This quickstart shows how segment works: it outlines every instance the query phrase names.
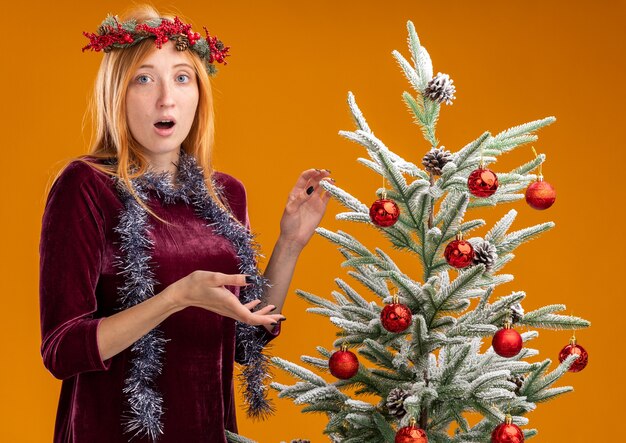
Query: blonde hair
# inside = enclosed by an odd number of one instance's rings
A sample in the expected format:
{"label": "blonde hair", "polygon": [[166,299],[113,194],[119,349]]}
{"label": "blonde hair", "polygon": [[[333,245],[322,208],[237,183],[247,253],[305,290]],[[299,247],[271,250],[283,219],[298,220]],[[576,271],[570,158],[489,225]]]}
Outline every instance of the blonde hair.
{"label": "blonde hair", "polygon": [[[143,155],[137,142],[131,135],[126,119],[126,94],[132,75],[141,63],[155,48],[153,39],[147,39],[134,46],[122,49],[116,49],[104,54],[95,83],[94,91],[89,107],[95,127],[95,140],[91,145],[89,153],[79,156],[76,160],[86,163],[102,172],[120,179],[137,202],[154,217],[167,224],[171,224],[159,217],[143,203],[131,185],[130,180],[143,175],[148,169],[149,163]],[[212,93],[210,80],[202,61],[192,50],[183,51],[194,68],[198,85],[199,97],[196,113],[188,135],[182,143],[182,149],[188,154],[192,155],[203,171],[204,179],[209,195],[218,205],[232,216],[232,212],[219,197],[212,183],[211,177],[213,173],[211,156],[214,139],[214,117]],[[162,15],[151,5],[140,5],[134,7],[120,18],[124,21],[134,18],[139,23],[158,18],[167,18],[173,20],[172,16]],[[102,165],[89,161],[85,157],[93,157],[99,159],[117,158],[117,165]],[[136,168],[134,175],[129,172],[131,168]],[[61,174],[61,170],[55,179]]]}

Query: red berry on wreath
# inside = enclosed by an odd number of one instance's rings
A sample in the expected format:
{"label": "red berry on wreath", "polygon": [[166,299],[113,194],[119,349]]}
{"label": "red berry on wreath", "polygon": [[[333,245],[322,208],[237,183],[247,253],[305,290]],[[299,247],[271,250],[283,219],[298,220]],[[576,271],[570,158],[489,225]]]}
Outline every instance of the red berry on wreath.
{"label": "red berry on wreath", "polygon": [[475,256],[474,249],[470,243],[462,239],[462,233],[458,233],[455,240],[448,244],[444,251],[444,256],[448,264],[456,268],[464,268],[472,264]]}
{"label": "red berry on wreath", "polygon": [[522,430],[516,425],[512,423],[512,417],[507,414],[505,422],[499,425],[493,430],[491,438],[491,443],[524,443],[524,435]]}
{"label": "red berry on wreath", "polygon": [[542,176],[539,176],[537,181],[530,184],[526,190],[525,195],[526,202],[534,209],[540,210],[544,210],[552,206],[556,198],[556,190],[547,182],[543,181]]}
{"label": "red berry on wreath", "polygon": [[496,174],[492,171],[481,166],[470,174],[467,182],[469,191],[475,196],[480,197],[488,197],[494,194],[498,187],[498,180]]}
{"label": "red berry on wreath", "polygon": [[565,346],[560,352],[559,357],[559,361],[562,362],[570,355],[574,354],[579,356],[572,364],[569,369],[570,372],[578,372],[582,370],[587,366],[588,360],[588,354],[586,350],[581,346],[577,344],[575,337],[572,337],[569,345]]}
{"label": "red berry on wreath", "polygon": [[496,332],[492,340],[492,346],[497,355],[507,358],[515,357],[521,350],[523,346],[523,341],[521,336],[515,329],[511,328],[511,324],[507,320],[504,327]]}
{"label": "red berry on wreath", "polygon": [[380,317],[381,323],[385,329],[391,332],[398,333],[404,331],[410,326],[412,318],[411,310],[405,305],[399,302],[399,297],[394,294],[392,303],[385,306],[381,312]]}
{"label": "red berry on wreath", "polygon": [[399,429],[396,434],[395,439],[395,443],[427,443],[428,439],[425,431],[416,426],[416,420],[412,417],[408,426]]}
{"label": "red berry on wreath", "polygon": [[359,366],[359,362],[357,356],[352,352],[347,350],[347,346],[343,344],[340,350],[333,353],[329,361],[329,368],[332,375],[340,379],[350,379],[358,372]]}
{"label": "red berry on wreath", "polygon": [[393,200],[384,198],[375,201],[370,208],[369,214],[372,221],[375,225],[383,227],[388,227],[395,224],[400,214],[400,210],[397,204]]}

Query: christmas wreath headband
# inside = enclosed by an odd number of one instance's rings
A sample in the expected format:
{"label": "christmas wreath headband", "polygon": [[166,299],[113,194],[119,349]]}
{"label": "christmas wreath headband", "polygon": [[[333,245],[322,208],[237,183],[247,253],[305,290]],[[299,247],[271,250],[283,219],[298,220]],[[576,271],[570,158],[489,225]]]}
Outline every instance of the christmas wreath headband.
{"label": "christmas wreath headband", "polygon": [[134,18],[124,22],[119,22],[117,16],[108,15],[98,28],[97,33],[82,32],[90,40],[89,44],[82,48],[82,51],[89,50],[109,52],[116,48],[121,49],[132,46],[148,38],[155,38],[155,46],[160,49],[168,40],[174,40],[177,51],[183,51],[189,49],[193,50],[202,60],[209,75],[214,75],[217,71],[214,62],[227,64],[224,59],[228,54],[229,47],[225,46],[217,37],[209,35],[207,29],[203,27],[207,38],[203,38],[199,33],[191,31],[191,25],[183,23],[177,16],[172,20],[164,18],[152,19],[140,24]]}

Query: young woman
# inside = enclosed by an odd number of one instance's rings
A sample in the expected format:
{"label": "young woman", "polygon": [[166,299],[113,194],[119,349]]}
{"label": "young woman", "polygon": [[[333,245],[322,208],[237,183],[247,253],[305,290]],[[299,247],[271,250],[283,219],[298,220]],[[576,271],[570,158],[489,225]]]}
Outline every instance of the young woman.
{"label": "young woman", "polygon": [[40,248],[40,296],[43,362],[53,375],[62,380],[54,442],[104,443],[156,441],[163,442],[225,442],[225,429],[237,432],[233,389],[233,362],[242,363],[247,413],[260,417],[271,410],[266,398],[267,361],[262,348],[279,334],[282,309],[298,256],[311,237],[324,214],[329,197],[318,184],[329,177],[328,170],[304,170],[290,194],[281,221],[280,235],[263,276],[256,267],[256,248],[249,231],[245,189],[236,178],[213,170],[210,162],[213,134],[213,115],[209,76],[215,73],[215,63],[223,62],[229,49],[207,32],[205,39],[177,18],[165,18],[149,7],[141,7],[122,19],[108,16],[95,34],[84,33],[91,41],[84,49],[103,50],[104,54],[96,82],[94,103],[97,137],[90,153],[71,162],[58,176],[50,191],[43,217]]}

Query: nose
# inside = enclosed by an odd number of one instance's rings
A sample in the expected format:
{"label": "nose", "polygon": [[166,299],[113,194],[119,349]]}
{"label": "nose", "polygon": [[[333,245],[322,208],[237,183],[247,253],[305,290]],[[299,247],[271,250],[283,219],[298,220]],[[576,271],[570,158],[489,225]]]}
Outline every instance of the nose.
{"label": "nose", "polygon": [[158,101],[158,107],[170,107],[174,105],[173,90],[172,86],[166,81],[162,81],[160,87]]}

